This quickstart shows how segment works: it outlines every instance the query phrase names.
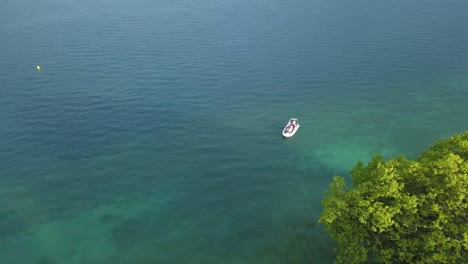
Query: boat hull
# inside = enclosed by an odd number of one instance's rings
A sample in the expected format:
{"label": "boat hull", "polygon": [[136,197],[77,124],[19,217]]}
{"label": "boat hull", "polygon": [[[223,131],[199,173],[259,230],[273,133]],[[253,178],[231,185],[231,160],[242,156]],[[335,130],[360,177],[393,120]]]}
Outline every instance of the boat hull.
{"label": "boat hull", "polygon": [[295,135],[295,134],[298,130],[300,126],[298,123],[292,130],[291,130],[287,128],[291,126],[288,123],[283,130],[282,132],[282,136],[285,138],[289,138]]}

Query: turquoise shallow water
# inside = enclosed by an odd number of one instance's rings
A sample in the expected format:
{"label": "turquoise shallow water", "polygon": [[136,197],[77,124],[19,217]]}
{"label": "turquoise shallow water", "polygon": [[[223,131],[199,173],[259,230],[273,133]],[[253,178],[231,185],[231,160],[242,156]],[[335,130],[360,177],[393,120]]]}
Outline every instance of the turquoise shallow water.
{"label": "turquoise shallow water", "polygon": [[[322,194],[335,174],[345,174],[359,160],[367,160],[377,152],[389,158],[400,153],[412,158],[437,140],[467,129],[468,107],[468,35],[466,31],[468,5],[466,1],[310,1],[176,0],[138,1],[38,1],[20,0],[0,3],[0,235],[0,255],[3,263],[329,263],[334,260],[333,244],[316,221],[320,215]],[[299,118],[302,127],[293,139],[281,139],[281,129],[291,116]],[[37,63],[43,67],[41,73],[34,70]]]}

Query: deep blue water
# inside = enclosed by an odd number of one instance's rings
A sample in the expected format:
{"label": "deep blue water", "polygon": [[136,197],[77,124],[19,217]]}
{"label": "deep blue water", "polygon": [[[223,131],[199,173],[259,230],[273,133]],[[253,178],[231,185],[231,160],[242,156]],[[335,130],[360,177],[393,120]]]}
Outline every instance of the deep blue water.
{"label": "deep blue water", "polygon": [[[18,0],[0,2],[0,256],[3,263],[169,263],[330,263],[334,260],[333,244],[317,222],[320,213],[323,194],[335,174],[346,175],[358,160],[368,161],[377,152],[389,158],[399,154],[412,158],[435,141],[467,129],[468,111],[468,2],[463,0],[432,1],[316,0],[267,1],[263,0],[113,0]],[[298,117],[302,127],[294,138],[283,141],[280,131],[290,117]]]}

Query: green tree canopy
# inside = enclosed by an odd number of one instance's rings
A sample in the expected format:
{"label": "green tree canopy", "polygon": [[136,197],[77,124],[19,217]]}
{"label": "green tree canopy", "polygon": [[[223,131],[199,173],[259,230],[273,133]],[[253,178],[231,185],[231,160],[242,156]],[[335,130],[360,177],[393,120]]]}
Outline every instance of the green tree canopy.
{"label": "green tree canopy", "polygon": [[324,206],[320,222],[326,225],[326,230],[337,244],[337,263],[361,263],[366,262],[389,263],[468,263],[468,132],[437,142],[413,161],[400,157],[386,161],[380,156],[375,156],[366,167],[361,161],[351,170],[352,188],[347,187],[343,177],[336,175],[322,202]]}

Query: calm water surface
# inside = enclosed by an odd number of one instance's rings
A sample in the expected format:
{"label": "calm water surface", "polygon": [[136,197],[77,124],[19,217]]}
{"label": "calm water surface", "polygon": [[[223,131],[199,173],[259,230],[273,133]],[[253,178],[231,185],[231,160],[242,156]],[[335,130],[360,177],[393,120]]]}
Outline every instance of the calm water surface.
{"label": "calm water surface", "polygon": [[[466,130],[468,118],[468,1],[445,1],[297,0],[286,1],[244,0],[97,0],[19,0],[0,2],[0,255],[3,263],[45,264],[120,263],[333,263],[335,246],[316,222],[320,214],[323,193],[335,174],[345,175],[358,160],[367,161],[376,152],[391,157],[400,153],[412,158],[436,140]],[[302,126],[294,138],[283,141],[280,131],[290,117],[298,117]],[[39,73],[35,68],[38,63],[43,67]]]}

